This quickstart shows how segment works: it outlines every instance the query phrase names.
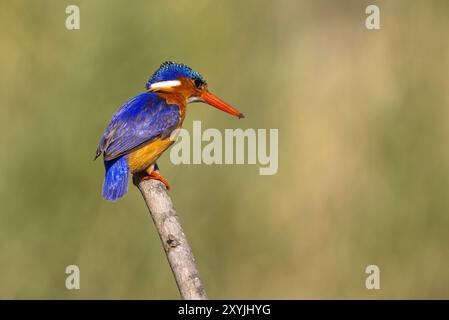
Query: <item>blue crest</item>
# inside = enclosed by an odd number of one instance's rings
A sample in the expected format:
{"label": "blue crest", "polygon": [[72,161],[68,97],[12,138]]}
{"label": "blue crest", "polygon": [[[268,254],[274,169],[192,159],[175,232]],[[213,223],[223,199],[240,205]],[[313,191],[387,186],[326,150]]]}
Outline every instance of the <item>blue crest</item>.
{"label": "blue crest", "polygon": [[146,84],[146,88],[148,89],[152,83],[163,81],[175,80],[181,77],[186,77],[194,80],[198,80],[202,83],[206,83],[203,77],[197,72],[185,65],[169,61],[162,64],[159,68],[151,77]]}

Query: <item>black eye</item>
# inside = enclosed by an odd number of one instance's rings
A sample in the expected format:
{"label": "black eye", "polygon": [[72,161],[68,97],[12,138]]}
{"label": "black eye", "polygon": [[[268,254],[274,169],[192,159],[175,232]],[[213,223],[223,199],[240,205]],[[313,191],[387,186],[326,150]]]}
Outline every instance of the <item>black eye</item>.
{"label": "black eye", "polygon": [[194,81],[195,85],[198,89],[200,89],[204,83],[203,82],[203,81],[199,79],[195,79]]}

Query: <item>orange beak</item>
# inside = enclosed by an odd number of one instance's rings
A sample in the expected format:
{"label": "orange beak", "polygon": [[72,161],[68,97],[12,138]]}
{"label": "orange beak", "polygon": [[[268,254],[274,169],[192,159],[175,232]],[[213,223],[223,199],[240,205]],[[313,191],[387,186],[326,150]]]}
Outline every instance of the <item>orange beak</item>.
{"label": "orange beak", "polygon": [[208,91],[204,91],[201,95],[202,99],[208,104],[214,107],[239,118],[244,118],[244,115],[240,112],[229,105]]}

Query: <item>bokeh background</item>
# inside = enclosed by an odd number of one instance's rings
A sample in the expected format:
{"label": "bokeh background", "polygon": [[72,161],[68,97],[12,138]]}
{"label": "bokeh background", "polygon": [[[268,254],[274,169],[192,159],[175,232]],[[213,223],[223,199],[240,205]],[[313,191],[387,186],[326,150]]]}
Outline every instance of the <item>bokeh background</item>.
{"label": "bokeh background", "polygon": [[[197,104],[190,106],[184,127],[191,129],[193,120],[202,120],[203,128],[279,128],[279,172],[273,176],[259,176],[257,165],[172,165],[167,152],[159,162],[162,172],[172,184],[171,194],[193,249],[210,298],[300,299],[319,298],[449,298],[449,146],[449,89],[449,3],[445,1],[207,1],[105,1],[4,1],[0,1],[0,298],[51,298],[72,299],[89,298],[160,299],[179,297],[161,245],[140,193],[133,186],[125,198],[113,204],[101,199],[103,164],[91,161],[99,139],[116,108],[142,90],[147,79],[164,60],[183,62],[203,74],[214,92],[246,114],[246,118],[240,121],[205,105]],[[81,9],[81,30],[70,31],[65,28],[65,7],[76,3]],[[381,11],[381,30],[370,31],[365,28],[366,5],[377,4]],[[72,263],[81,268],[81,290],[65,289],[65,268]],[[381,290],[365,289],[365,268],[374,263],[381,269]]]}

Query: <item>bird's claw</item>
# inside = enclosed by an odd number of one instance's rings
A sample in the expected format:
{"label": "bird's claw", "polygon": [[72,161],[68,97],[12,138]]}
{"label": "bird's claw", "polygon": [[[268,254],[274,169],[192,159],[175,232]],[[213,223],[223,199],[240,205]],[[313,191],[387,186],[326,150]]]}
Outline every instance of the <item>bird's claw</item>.
{"label": "bird's claw", "polygon": [[167,190],[171,190],[169,189],[171,188],[167,180],[161,175],[155,171],[154,171],[150,174],[141,178],[141,180],[148,180],[153,179],[161,181],[165,186]]}

